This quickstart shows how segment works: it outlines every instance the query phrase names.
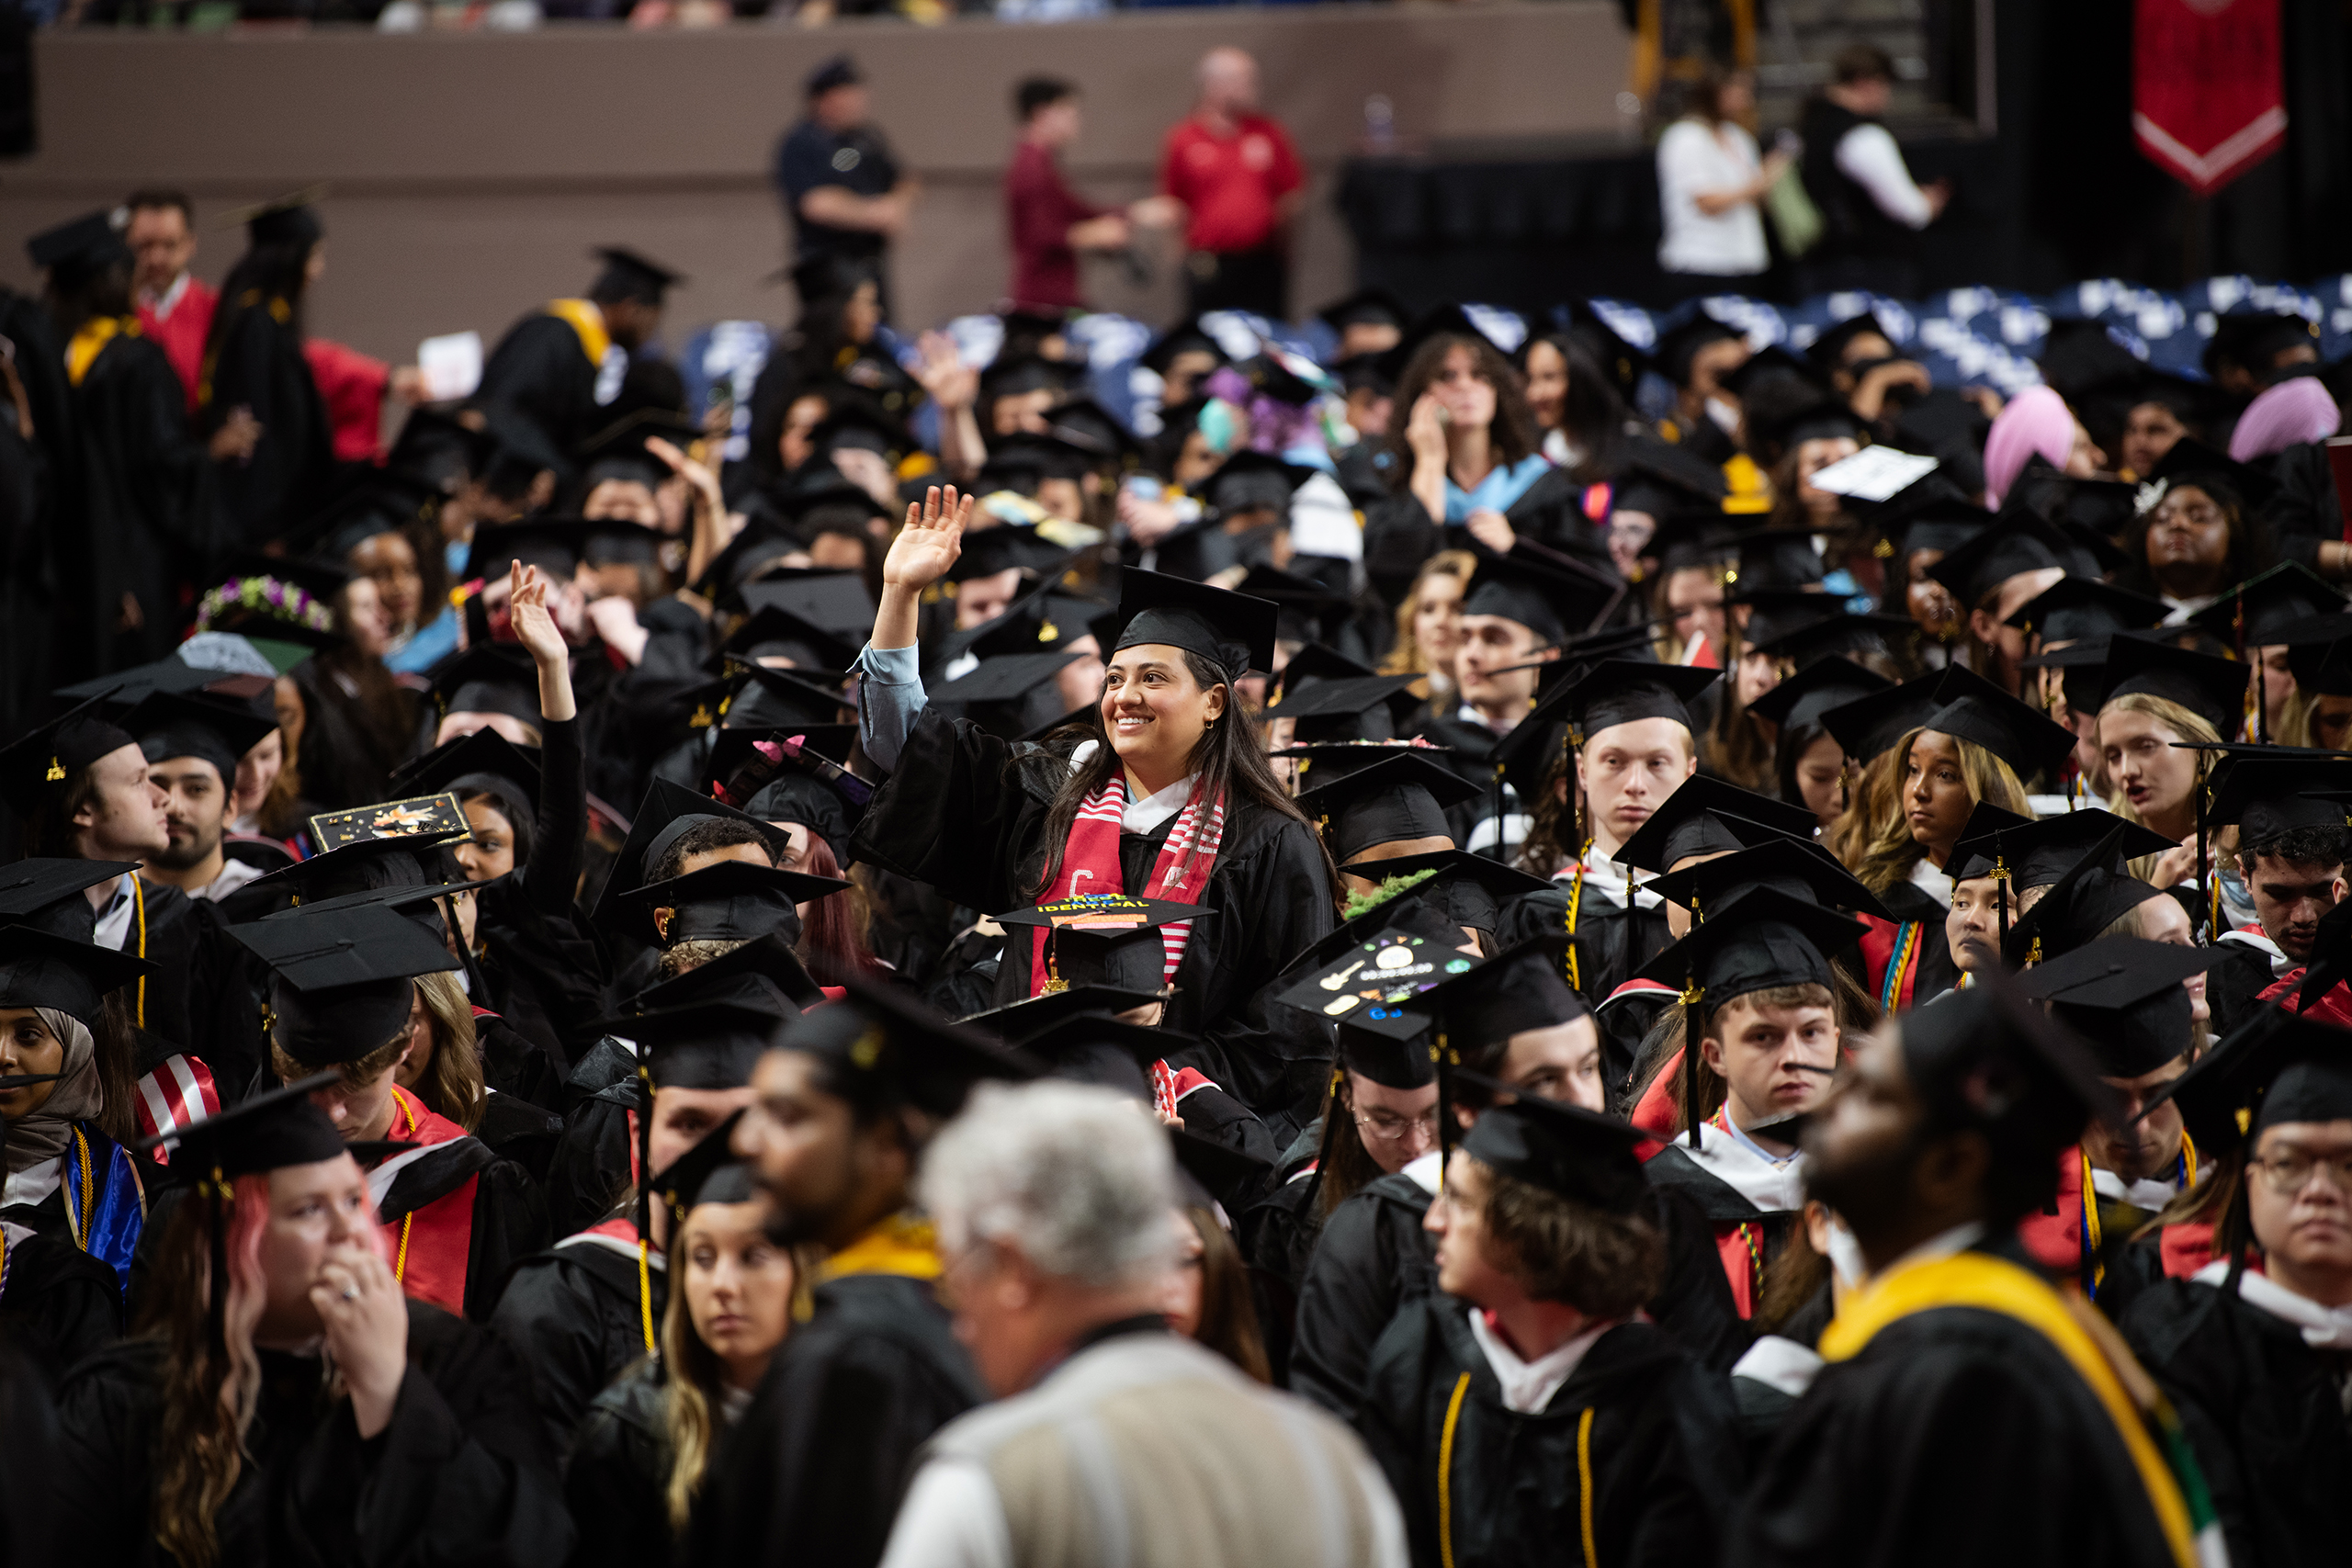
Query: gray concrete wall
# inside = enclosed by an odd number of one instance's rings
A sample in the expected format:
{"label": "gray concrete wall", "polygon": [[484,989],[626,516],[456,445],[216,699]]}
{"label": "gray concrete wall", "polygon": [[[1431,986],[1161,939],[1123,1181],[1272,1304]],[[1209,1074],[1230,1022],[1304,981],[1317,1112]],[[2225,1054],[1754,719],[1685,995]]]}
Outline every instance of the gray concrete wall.
{"label": "gray concrete wall", "polygon": [[[893,265],[902,320],[922,325],[995,304],[1008,274],[997,184],[1011,145],[1010,90],[1037,72],[1076,80],[1087,93],[1087,132],[1069,164],[1081,189],[1108,201],[1148,193],[1161,134],[1188,109],[1192,65],[1209,46],[1235,42],[1261,59],[1267,107],[1289,125],[1311,170],[1314,190],[1297,235],[1294,309],[1304,312],[1352,286],[1352,256],[1330,195],[1374,92],[1394,99],[1400,132],[1410,141],[1605,135],[1617,128],[1626,39],[1612,0],[1150,12],[1049,27],[847,22],[817,31],[756,22],[707,32],[630,32],[616,27],[552,27],[534,34],[383,37],[362,31],[202,36],[88,32],[43,35],[37,49],[42,150],[0,170],[0,278],[25,280],[24,236],[149,182],[183,185],[198,197],[204,242],[198,270],[216,281],[241,248],[241,236],[211,227],[225,209],[323,180],[331,272],[311,300],[311,330],[395,361],[410,358],[420,337],[472,327],[492,340],[515,315],[587,283],[590,245],[625,243],[692,275],[673,299],[673,329],[729,316],[787,321],[796,309],[790,287],[764,281],[785,260],[784,221],[765,174],[777,136],[798,114],[803,76],[834,51],[852,51],[873,80],[876,117],[927,192]],[[1138,289],[1110,265],[1088,277],[1096,303],[1164,321],[1180,297],[1171,262],[1164,259],[1153,287]]]}

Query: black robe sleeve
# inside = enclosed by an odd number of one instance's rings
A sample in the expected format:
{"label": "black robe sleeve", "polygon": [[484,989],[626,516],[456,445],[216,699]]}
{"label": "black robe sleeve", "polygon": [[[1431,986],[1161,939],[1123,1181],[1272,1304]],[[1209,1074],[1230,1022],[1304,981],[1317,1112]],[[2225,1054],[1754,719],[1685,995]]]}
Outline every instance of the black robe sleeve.
{"label": "black robe sleeve", "polygon": [[466,1293],[466,1317],[475,1323],[487,1322],[517,1263],[551,1244],[544,1196],[526,1170],[512,1160],[495,1158],[478,1174],[470,1228]]}
{"label": "black robe sleeve", "polygon": [[119,1288],[114,1270],[60,1236],[38,1235],[12,1238],[7,1252],[5,1291],[0,1291],[0,1342],[25,1353],[39,1374],[52,1388],[73,1366],[120,1337],[124,1324]]}
{"label": "black robe sleeve", "polygon": [[596,412],[594,397],[599,367],[588,360],[578,333],[561,318],[537,311],[518,321],[494,347],[485,363],[476,395],[480,401],[503,403],[536,423],[559,453],[571,454],[588,437]]}
{"label": "black robe sleeve", "polygon": [[1363,1394],[1371,1352],[1402,1304],[1429,1294],[1436,1283],[1430,1247],[1419,1231],[1419,1218],[1396,1181],[1419,1189],[1408,1177],[1384,1178],[1343,1201],[1326,1223],[1299,1288],[1295,1331],[1289,1368],[1290,1390],[1346,1420],[1352,1418]]}
{"label": "black robe sleeve", "polygon": [[[212,585],[198,581],[220,549],[222,528],[210,455],[187,426],[184,389],[162,348],[143,337],[121,335],[105,345],[75,390],[85,526],[55,541],[71,564],[65,577],[89,619],[81,626],[96,639],[92,651],[112,669],[167,654],[186,615],[179,596],[184,585],[199,592]],[[143,625],[116,635],[126,593],[138,601]]]}
{"label": "black robe sleeve", "polygon": [[630,1135],[628,1113],[639,1092],[634,1082],[624,1082],[584,1100],[568,1116],[549,1162],[546,1188],[550,1232],[559,1237],[572,1235],[602,1221],[610,1213],[630,1180]]}
{"label": "black robe sleeve", "polygon": [[311,518],[323,501],[334,468],[331,424],[296,332],[274,319],[268,308],[237,310],[212,349],[209,395],[200,412],[199,427],[207,436],[219,430],[232,408],[246,407],[263,429],[249,460],[231,459],[218,466],[222,503],[242,546],[258,547]]}
{"label": "black robe sleeve", "polygon": [[664,1435],[662,1386],[640,1371],[600,1394],[580,1427],[566,1472],[565,1494],[578,1534],[570,1568],[662,1568],[676,1556],[666,1504],[672,1455]]}
{"label": "black robe sleeve", "polygon": [[0,1562],[29,1564],[68,1562],[63,1544],[72,1516],[59,1510],[58,1500],[65,1486],[61,1427],[41,1371],[28,1354],[7,1343],[5,1333],[0,1333],[0,1450],[10,1457],[0,1470]]}
{"label": "black robe sleeve", "polygon": [[852,845],[855,856],[929,885],[954,902],[992,914],[1023,907],[1023,874],[1035,874],[1040,827],[1064,763],[1039,751],[1017,758],[1012,746],[967,720],[944,718],[928,705],[914,723],[891,777],[876,795],[858,825]]}
{"label": "black robe sleeve", "polygon": [[[560,1456],[569,1450],[583,1416],[598,1394],[647,1353],[643,1327],[645,1311],[633,1262],[613,1253],[594,1253],[584,1245],[547,1252],[524,1261],[514,1273],[491,1319],[491,1326],[518,1350],[530,1368],[535,1405],[545,1426],[551,1450]],[[666,1272],[659,1267],[648,1270],[651,1314],[657,1325],[666,1306]]]}

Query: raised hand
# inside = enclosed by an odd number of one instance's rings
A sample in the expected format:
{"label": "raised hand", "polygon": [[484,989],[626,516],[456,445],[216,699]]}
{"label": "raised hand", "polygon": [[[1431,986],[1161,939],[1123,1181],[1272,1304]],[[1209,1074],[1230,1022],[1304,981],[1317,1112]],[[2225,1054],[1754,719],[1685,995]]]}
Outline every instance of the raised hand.
{"label": "raised hand", "polygon": [[940,580],[960,557],[960,537],[972,514],[976,498],[959,494],[953,486],[930,488],[921,507],[910,503],[902,528],[888,548],[883,571],[885,585],[920,592]]}
{"label": "raised hand", "polygon": [[922,361],[913,374],[938,408],[950,412],[972,406],[978,396],[978,370],[963,363],[953,339],[944,333],[926,330],[917,341]]}
{"label": "raised hand", "polygon": [[549,585],[539,569],[515,561],[510,568],[510,620],[515,637],[537,664],[568,663],[569,650],[548,604]]}

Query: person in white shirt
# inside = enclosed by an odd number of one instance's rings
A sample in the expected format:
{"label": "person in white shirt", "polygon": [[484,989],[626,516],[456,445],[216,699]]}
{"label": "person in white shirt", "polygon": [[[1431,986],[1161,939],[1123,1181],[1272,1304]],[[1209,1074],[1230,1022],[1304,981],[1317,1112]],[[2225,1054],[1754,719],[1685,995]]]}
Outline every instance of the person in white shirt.
{"label": "person in white shirt", "polygon": [[1800,292],[1807,295],[1842,288],[1867,288],[1900,299],[1918,293],[1918,232],[1941,214],[1951,197],[1949,182],[1939,180],[1921,187],[1912,177],[1900,150],[1883,122],[1892,98],[1894,67],[1890,56],[1872,44],[1854,43],[1838,51],[1831,62],[1832,81],[1805,106],[1799,127],[1804,144],[1801,170],[1805,188],[1824,221],[1825,231],[1799,267]]}
{"label": "person in white shirt", "polygon": [[1736,292],[1766,273],[1770,264],[1758,203],[1790,164],[1792,154],[1781,148],[1759,159],[1758,144],[1744,122],[1755,112],[1753,79],[1747,73],[1711,70],[1691,86],[1689,111],[1664,132],[1657,146],[1657,164],[1664,232],[1658,263],[1665,272],[1704,277],[1713,292]]}

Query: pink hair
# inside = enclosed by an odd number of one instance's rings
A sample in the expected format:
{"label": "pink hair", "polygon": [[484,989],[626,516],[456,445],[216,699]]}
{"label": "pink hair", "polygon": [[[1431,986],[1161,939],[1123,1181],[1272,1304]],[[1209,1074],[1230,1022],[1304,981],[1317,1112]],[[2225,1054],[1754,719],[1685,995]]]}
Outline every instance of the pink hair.
{"label": "pink hair", "polygon": [[[803,923],[801,951],[819,984],[838,984],[842,974],[854,974],[862,979],[879,976],[883,966],[872,956],[862,932],[853,899],[858,896],[854,887],[815,901]],[[823,837],[811,830],[800,869],[807,875],[838,878],[842,874],[831,846]]]}
{"label": "pink hair", "polygon": [[2076,420],[2060,395],[2047,387],[2034,387],[2011,399],[1992,423],[1984,448],[1984,462],[1989,504],[1996,509],[2036,453],[2063,469],[2072,450]]}
{"label": "pink hair", "polygon": [[2313,377],[2298,377],[2276,384],[2257,395],[2246,407],[2233,432],[2227,455],[2234,461],[2245,462],[2335,435],[2341,427],[2343,412],[2324,384]]}

